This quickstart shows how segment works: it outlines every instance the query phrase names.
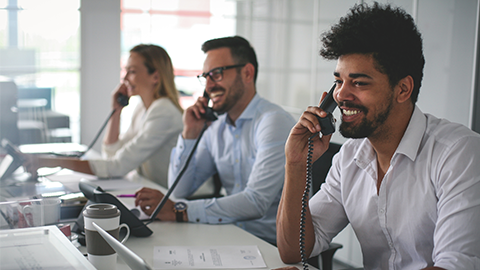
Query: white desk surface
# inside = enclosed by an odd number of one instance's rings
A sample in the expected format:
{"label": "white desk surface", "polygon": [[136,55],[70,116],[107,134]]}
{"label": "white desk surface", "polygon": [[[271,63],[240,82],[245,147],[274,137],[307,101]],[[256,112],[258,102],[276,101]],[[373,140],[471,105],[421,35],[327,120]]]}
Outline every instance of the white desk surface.
{"label": "white desk surface", "polygon": [[[147,226],[154,232],[151,236],[143,238],[135,237],[129,238],[124,244],[146,261],[149,265],[153,267],[153,246],[203,246],[256,245],[259,249],[267,266],[267,270],[287,266],[281,260],[276,247],[239,228],[234,225],[213,225],[205,224],[183,223],[167,222],[155,221]],[[118,269],[129,269],[127,265],[120,259],[118,261]],[[300,269],[301,265],[297,265]]]}
{"label": "white desk surface", "polygon": [[[251,246],[258,246],[267,267],[261,269],[274,269],[282,267],[291,266],[283,263],[276,247],[265,241],[232,224],[218,225],[154,221],[147,226],[154,232],[150,237],[139,237],[131,236],[125,243],[126,246],[146,261],[152,268],[154,267],[153,254],[155,246],[230,246],[234,245]],[[164,188],[132,172],[125,177],[130,181],[138,184],[138,186],[144,186],[158,189],[165,192]],[[117,265],[117,270],[130,269],[119,257]],[[127,207],[133,206],[134,198],[121,198]],[[113,194],[131,193],[136,190],[114,190],[116,191],[109,191]],[[79,248],[82,253],[86,253],[86,248],[82,246]],[[295,265],[299,269],[303,269],[300,263]],[[78,177],[77,181],[81,178],[82,174],[74,175]],[[310,265],[308,269],[316,269]],[[67,176],[66,179],[73,178]]]}
{"label": "white desk surface", "polygon": [[[133,237],[129,238],[124,244],[144,259],[149,265],[153,267],[153,246],[219,246],[240,245],[244,246],[251,245],[257,245],[267,266],[266,270],[289,266],[281,261],[277,248],[271,244],[232,224],[215,225],[209,224],[185,223],[154,221],[147,226],[154,232],[151,236],[145,238]],[[165,189],[142,177],[135,173],[132,173],[127,176],[133,182],[139,183],[143,186],[159,189],[165,193]],[[118,270],[130,268],[120,259],[118,261]],[[131,198],[122,198],[125,203],[130,205],[135,200]],[[302,270],[301,263],[293,265]],[[123,192],[114,191],[113,194],[119,194]],[[310,265],[308,269],[316,269]]]}
{"label": "white desk surface", "polygon": [[[267,242],[232,224],[217,225],[207,224],[185,223],[154,221],[147,226],[154,232],[150,237],[139,237],[131,236],[124,244],[142,258],[153,268],[153,254],[154,246],[223,246],[240,245],[244,246],[257,245],[267,266],[265,269],[272,269],[289,266],[281,261],[280,256],[276,247]],[[164,192],[165,189],[142,177],[135,173],[131,173],[126,177],[132,181],[151,188],[156,188]],[[117,270],[128,269],[130,268],[119,258]],[[126,205],[131,205],[135,200],[131,198],[121,198]],[[128,191],[112,191],[113,194],[129,193],[134,191],[130,190]],[[295,265],[299,269],[303,269],[300,263]],[[310,265],[308,269],[316,269]]]}

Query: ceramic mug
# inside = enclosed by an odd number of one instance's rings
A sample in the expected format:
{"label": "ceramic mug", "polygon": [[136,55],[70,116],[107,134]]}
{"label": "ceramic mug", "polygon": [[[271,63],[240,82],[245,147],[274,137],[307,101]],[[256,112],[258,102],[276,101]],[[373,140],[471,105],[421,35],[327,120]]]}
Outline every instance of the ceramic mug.
{"label": "ceramic mug", "polygon": [[61,199],[57,198],[43,198],[45,199],[37,200],[33,201],[25,205],[21,205],[21,213],[23,216],[28,227],[32,227],[48,225],[56,224],[60,222]]}
{"label": "ceramic mug", "polygon": [[[97,231],[92,224],[94,222],[122,243],[124,243],[128,238],[130,234],[130,229],[126,223],[120,224],[120,212],[116,206],[112,204],[91,204],[83,211],[84,221],[85,236],[88,259],[97,269],[116,269],[117,254]],[[125,229],[126,233],[122,240],[119,239],[119,233],[121,229]]]}

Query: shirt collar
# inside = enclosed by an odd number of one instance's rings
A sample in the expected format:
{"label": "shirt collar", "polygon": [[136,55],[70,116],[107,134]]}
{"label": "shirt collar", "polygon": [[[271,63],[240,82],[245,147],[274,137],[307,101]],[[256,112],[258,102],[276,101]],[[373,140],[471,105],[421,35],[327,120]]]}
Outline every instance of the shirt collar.
{"label": "shirt collar", "polygon": [[[260,98],[258,94],[256,92],[254,96],[252,99],[244,110],[241,114],[236,121],[236,126],[238,126],[240,122],[244,120],[253,119],[258,103],[259,105],[260,99]],[[227,114],[225,114],[225,122],[230,125],[232,125],[232,124],[228,117],[226,117]]]}
{"label": "shirt collar", "polygon": [[[422,111],[416,106],[415,107],[406,130],[392,158],[392,162],[397,154],[403,154],[408,157],[413,161],[414,161],[417,155],[424,134],[426,129],[426,118]],[[359,149],[356,153],[354,158],[359,166],[363,168],[370,162],[375,159],[376,155],[372,146],[369,140],[366,137],[361,143]]]}
{"label": "shirt collar", "polygon": [[399,145],[397,148],[396,153],[405,155],[414,161],[417,155],[423,137],[426,130],[426,126],[427,122],[426,118],[422,111],[416,106],[410,119],[410,121]]}

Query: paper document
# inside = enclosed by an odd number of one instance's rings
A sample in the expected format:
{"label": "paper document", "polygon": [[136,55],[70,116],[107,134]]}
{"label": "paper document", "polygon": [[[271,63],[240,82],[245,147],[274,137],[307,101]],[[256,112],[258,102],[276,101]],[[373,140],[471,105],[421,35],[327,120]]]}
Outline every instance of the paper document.
{"label": "paper document", "polygon": [[260,252],[257,246],[154,246],[154,269],[205,269],[228,268],[236,269],[245,268],[264,268],[266,265]]}

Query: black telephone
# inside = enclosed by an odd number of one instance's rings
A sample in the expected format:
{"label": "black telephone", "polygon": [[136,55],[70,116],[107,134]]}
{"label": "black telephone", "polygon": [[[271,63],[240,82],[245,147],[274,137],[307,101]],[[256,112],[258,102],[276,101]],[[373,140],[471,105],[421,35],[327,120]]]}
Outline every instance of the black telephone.
{"label": "black telephone", "polygon": [[124,107],[128,105],[129,103],[129,97],[123,94],[119,94],[117,97],[116,101],[122,106]]}
{"label": "black telephone", "polygon": [[328,114],[325,118],[317,117],[322,130],[321,131],[322,135],[327,135],[331,134],[335,132],[335,120],[332,114],[335,109],[337,106],[337,104],[333,97],[333,93],[336,87],[336,84],[334,84],[329,91],[324,99],[321,103],[319,107],[324,110]]}
{"label": "black telephone", "polygon": [[[307,259],[305,252],[305,247],[304,243],[305,235],[305,223],[307,208],[306,210],[307,201],[309,197],[310,189],[312,181],[312,167],[313,139],[318,134],[314,134],[308,138],[307,170],[306,184],[304,192],[302,198],[302,204],[300,224],[300,253],[303,266],[304,270],[308,269],[308,264]],[[317,116],[317,118],[321,127],[321,131],[320,131],[323,135],[327,135],[331,134],[335,132],[335,120],[332,114],[337,106],[337,104],[333,97],[333,93],[336,87],[336,84],[334,84],[329,91],[321,103],[319,107],[327,112],[327,116],[323,118]]]}
{"label": "black telephone", "polygon": [[[217,115],[211,107],[206,107],[205,109],[205,113],[203,114],[201,114],[203,118],[207,120],[208,121],[214,121],[218,119]],[[207,99],[207,104],[210,99],[208,94],[205,90],[203,96],[203,97]]]}

